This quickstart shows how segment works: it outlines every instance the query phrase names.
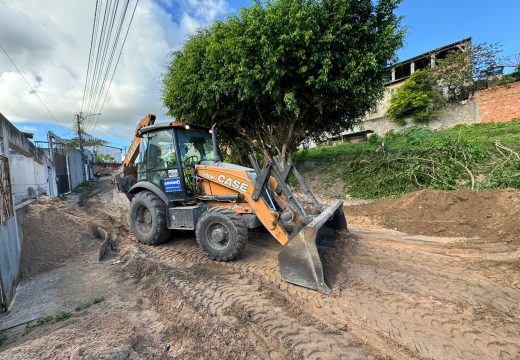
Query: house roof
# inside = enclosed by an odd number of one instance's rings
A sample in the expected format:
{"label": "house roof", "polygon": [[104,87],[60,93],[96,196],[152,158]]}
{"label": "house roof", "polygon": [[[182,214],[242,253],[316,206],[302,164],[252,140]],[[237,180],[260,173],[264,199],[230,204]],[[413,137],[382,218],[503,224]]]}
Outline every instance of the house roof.
{"label": "house roof", "polygon": [[408,63],[427,56],[433,53],[437,53],[467,42],[471,42],[473,37],[469,37],[458,41],[429,51],[419,55],[413,57],[402,61],[392,65],[391,68],[400,66],[400,65]]}

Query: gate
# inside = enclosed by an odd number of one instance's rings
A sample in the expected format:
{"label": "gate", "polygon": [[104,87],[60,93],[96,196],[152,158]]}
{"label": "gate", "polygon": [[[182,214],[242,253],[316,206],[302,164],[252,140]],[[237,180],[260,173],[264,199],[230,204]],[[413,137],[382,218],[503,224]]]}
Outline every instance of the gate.
{"label": "gate", "polygon": [[63,150],[59,148],[53,149],[54,153],[53,156],[55,164],[57,181],[58,194],[62,194],[66,193],[70,191],[70,187],[68,174],[67,169],[67,158],[65,154],[63,154]]}

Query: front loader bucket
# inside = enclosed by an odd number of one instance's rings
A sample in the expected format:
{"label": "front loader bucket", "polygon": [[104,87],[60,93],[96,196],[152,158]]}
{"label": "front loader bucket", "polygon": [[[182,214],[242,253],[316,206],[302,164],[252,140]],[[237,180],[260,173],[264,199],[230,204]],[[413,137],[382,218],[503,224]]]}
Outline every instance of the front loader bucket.
{"label": "front loader bucket", "polygon": [[[329,295],[331,291],[325,282],[322,262],[318,248],[322,248],[322,243],[329,239],[327,232],[331,230],[337,230],[346,229],[347,226],[343,211],[343,201],[337,200],[325,210],[315,218],[290,240],[288,244],[283,248],[278,257],[281,276],[286,281],[297,285],[316,290]],[[335,233],[330,239],[332,241],[326,244],[327,247],[333,247],[336,237]]]}

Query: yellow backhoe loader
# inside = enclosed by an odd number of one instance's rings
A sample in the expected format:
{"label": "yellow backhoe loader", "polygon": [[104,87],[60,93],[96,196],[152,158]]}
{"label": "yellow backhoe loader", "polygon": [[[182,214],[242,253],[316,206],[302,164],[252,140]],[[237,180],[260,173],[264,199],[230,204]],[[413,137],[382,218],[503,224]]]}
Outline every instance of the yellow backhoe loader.
{"label": "yellow backhoe loader", "polygon": [[[328,294],[330,290],[325,281],[321,256],[327,248],[332,249],[337,230],[346,229],[347,224],[343,212],[343,201],[337,200],[325,208],[304,182],[301,175],[291,163],[282,166],[276,157],[265,157],[264,166],[260,168],[255,157],[250,154],[251,168],[223,162],[214,127],[210,129],[178,122],[155,124],[155,115],[147,115],[137,126],[134,139],[125,159],[123,173],[115,177],[118,189],[126,194],[130,200],[130,222],[132,230],[140,242],[152,245],[159,244],[169,239],[169,229],[195,230],[195,237],[201,249],[211,258],[217,261],[230,261],[238,257],[245,247],[248,239],[248,230],[263,225],[283,247],[278,256],[281,276],[285,281]],[[292,175],[297,180],[310,205],[299,200],[287,182]],[[323,247],[321,243],[322,238],[327,238]]]}

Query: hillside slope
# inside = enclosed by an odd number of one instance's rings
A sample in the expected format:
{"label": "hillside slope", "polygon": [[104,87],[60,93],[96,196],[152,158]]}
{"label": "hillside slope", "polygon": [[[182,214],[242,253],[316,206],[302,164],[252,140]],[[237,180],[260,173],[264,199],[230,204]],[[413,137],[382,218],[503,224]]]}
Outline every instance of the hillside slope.
{"label": "hillside slope", "polygon": [[507,123],[460,125],[451,129],[438,131],[417,127],[410,127],[397,132],[391,132],[382,137],[373,136],[365,143],[346,143],[299,151],[295,157],[295,163],[320,195],[330,197],[374,199],[399,197],[406,193],[428,188],[443,190],[453,190],[464,188],[476,190],[500,188],[520,188],[520,118]]}

